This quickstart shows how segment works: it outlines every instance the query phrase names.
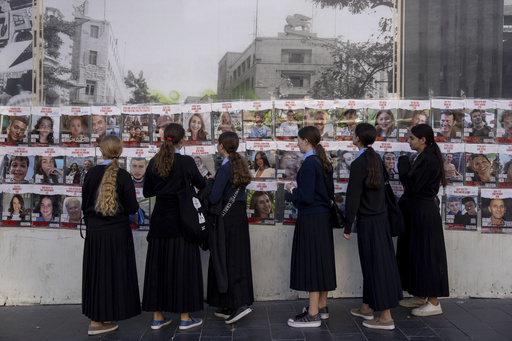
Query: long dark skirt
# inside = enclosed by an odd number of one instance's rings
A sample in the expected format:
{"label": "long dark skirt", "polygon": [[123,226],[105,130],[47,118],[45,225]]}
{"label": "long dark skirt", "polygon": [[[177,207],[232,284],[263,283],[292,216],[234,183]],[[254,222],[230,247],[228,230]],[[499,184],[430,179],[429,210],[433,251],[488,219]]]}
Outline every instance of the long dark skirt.
{"label": "long dark skirt", "polygon": [[85,240],[83,263],[82,294],[82,313],[92,320],[100,322],[107,321],[120,321],[137,315],[141,313],[139,292],[132,231],[127,224],[123,227],[104,231],[96,231],[88,229]]}
{"label": "long dark skirt", "polygon": [[293,238],[291,264],[290,285],[291,289],[302,291],[330,291],[336,289],[336,277],[333,233],[330,212],[307,215],[299,215],[296,224]]}
{"label": "long dark skirt", "polygon": [[399,274],[388,220],[386,218],[378,220],[366,222],[357,221],[357,235],[359,254],[363,277],[363,303],[368,304],[374,311],[380,311],[392,308],[398,306],[398,301],[403,298]]}
{"label": "long dark skirt", "polygon": [[207,301],[209,305],[216,307],[229,308],[237,308],[246,305],[251,305],[254,301],[252,276],[251,255],[249,228],[246,211],[245,202],[235,202],[227,213],[224,219],[227,270],[228,282],[228,292],[219,294],[217,281],[211,260],[209,262],[208,275]]}
{"label": "long dark skirt", "polygon": [[403,289],[413,295],[424,297],[449,297],[448,270],[442,223],[439,210],[433,199],[429,200],[415,198],[403,195],[400,201],[400,206],[406,227],[406,232],[398,236],[397,251],[397,260]]}
{"label": "long dark skirt", "polygon": [[183,237],[169,238],[148,237],[149,242],[146,261],[142,308],[145,311],[161,311],[177,313],[183,313],[196,311],[204,309],[203,284],[200,254],[198,245],[187,242]]}

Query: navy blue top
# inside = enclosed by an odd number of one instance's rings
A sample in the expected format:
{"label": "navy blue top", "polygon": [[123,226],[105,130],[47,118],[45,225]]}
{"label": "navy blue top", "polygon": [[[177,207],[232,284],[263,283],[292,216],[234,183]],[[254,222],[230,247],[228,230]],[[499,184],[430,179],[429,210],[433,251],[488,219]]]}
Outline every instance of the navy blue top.
{"label": "navy blue top", "polygon": [[[299,170],[296,177],[296,180],[298,187],[293,189],[291,193],[285,191],[285,200],[293,202],[293,203],[298,210],[299,215],[324,213],[325,212],[329,212],[330,202],[329,193],[324,180],[324,172],[320,164],[316,161],[314,156],[310,156],[304,161]],[[333,190],[334,187],[332,169],[327,175],[327,180]]]}
{"label": "navy blue top", "polygon": [[[217,171],[215,175],[215,180],[214,185],[210,194],[209,198],[208,198],[211,204],[216,204],[221,198],[227,202],[234,194],[236,190],[233,186],[233,184],[231,180],[232,174],[230,162],[225,162]],[[242,187],[236,197],[235,201],[246,201],[245,187]]]}

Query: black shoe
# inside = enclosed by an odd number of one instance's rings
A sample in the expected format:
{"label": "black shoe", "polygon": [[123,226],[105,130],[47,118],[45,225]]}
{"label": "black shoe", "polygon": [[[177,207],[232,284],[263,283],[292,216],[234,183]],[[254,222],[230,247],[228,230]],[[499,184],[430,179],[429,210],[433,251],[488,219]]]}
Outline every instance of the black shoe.
{"label": "black shoe", "polygon": [[214,315],[221,318],[228,319],[231,315],[233,313],[233,309],[223,308],[218,308],[214,313]]}
{"label": "black shoe", "polygon": [[252,310],[249,306],[245,305],[247,306],[240,307],[234,310],[232,314],[226,319],[225,323],[227,324],[231,324],[239,320],[250,313]]}

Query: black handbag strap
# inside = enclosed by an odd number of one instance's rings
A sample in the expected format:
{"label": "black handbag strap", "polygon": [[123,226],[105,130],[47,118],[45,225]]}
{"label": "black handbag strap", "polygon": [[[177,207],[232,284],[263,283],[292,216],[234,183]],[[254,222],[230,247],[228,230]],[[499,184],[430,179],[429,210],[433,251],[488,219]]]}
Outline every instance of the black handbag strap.
{"label": "black handbag strap", "polygon": [[223,209],[222,213],[222,217],[224,217],[231,207],[235,201],[236,197],[238,194],[240,190],[240,186],[239,188],[238,186],[235,192],[232,197],[231,196],[229,200]]}

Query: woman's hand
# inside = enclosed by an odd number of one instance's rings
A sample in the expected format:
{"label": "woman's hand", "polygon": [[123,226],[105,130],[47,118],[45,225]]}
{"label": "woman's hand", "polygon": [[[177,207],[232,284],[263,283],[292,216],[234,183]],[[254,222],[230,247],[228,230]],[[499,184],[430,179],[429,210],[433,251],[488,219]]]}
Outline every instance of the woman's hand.
{"label": "woman's hand", "polygon": [[291,193],[292,189],[296,187],[295,186],[294,184],[290,182],[291,183],[288,183],[285,185],[286,191],[289,191],[287,192]]}
{"label": "woman's hand", "polygon": [[346,234],[344,233],[343,235],[346,240],[350,240],[350,234]]}

